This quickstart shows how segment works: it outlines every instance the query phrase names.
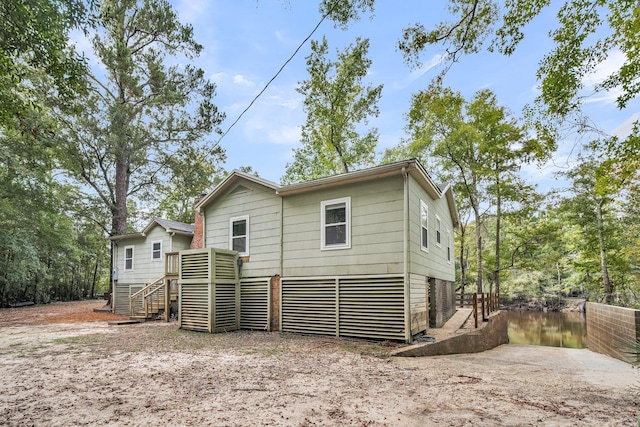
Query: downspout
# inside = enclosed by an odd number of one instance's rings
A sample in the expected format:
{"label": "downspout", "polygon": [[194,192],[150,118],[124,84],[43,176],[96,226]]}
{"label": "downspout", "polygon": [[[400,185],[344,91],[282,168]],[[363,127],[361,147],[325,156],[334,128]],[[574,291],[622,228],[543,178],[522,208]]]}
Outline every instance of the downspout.
{"label": "downspout", "polygon": [[277,298],[278,305],[277,308],[277,330],[282,332],[282,293],[283,279],[284,257],[284,197],[280,196],[281,203],[280,206],[280,247],[279,272],[279,283],[277,291],[279,295],[273,296],[273,288],[269,285],[269,292],[268,301],[269,305],[268,309],[269,315],[269,331],[272,331],[274,323],[272,316],[274,315],[273,304],[274,298]]}
{"label": "downspout", "polygon": [[280,208],[280,241],[279,268],[279,272],[280,278],[282,281],[283,267],[283,245],[284,241],[283,236],[283,231],[284,227],[283,222],[284,222],[283,218],[284,214],[284,197],[280,196],[281,203]]}
{"label": "downspout", "polygon": [[199,249],[203,249],[207,247],[206,242],[206,211],[202,208],[199,209],[199,214],[202,215],[202,248]]}
{"label": "downspout", "polygon": [[402,171],[404,184],[403,189],[404,193],[403,214],[404,231],[403,240],[403,263],[404,285],[404,309],[405,331],[405,341],[410,344],[412,340],[411,329],[410,296],[410,288],[408,268],[409,231],[409,184],[407,171],[405,166],[403,166]]}
{"label": "downspout", "polygon": [[117,242],[111,241],[111,254],[110,261],[111,271],[109,272],[110,276],[110,287],[111,295],[109,295],[109,302],[111,305],[111,312],[116,314],[116,300],[115,300],[117,280],[115,277],[115,273],[117,266],[117,254],[118,256],[117,250],[118,246]]}

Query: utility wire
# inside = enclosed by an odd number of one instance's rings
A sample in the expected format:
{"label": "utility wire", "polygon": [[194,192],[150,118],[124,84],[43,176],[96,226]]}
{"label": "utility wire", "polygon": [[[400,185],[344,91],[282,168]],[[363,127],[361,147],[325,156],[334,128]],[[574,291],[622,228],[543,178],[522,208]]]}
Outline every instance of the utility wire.
{"label": "utility wire", "polygon": [[220,142],[239,121],[243,116],[253,105],[256,101],[266,90],[269,86],[279,75],[283,71],[286,66],[295,56],[299,51],[313,35],[320,26],[329,15],[333,9],[331,9],[322,17],[318,23],[310,33],[299,45],[293,53],[284,63],[276,73],[267,83],[264,87],[253,99],[250,103],[240,114],[236,119],[223,134],[214,145],[211,149],[214,149],[219,146]]}

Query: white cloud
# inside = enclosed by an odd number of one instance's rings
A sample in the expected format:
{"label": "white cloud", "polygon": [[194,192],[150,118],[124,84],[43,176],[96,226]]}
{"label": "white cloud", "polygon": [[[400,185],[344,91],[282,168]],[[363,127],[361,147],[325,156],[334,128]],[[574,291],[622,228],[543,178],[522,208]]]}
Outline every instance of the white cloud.
{"label": "white cloud", "polygon": [[[595,67],[594,71],[584,77],[582,81],[588,91],[594,91],[597,85],[601,84],[604,80],[622,67],[626,59],[625,54],[618,50],[610,53],[606,60],[602,62]],[[617,98],[622,94],[622,89],[618,87],[609,90],[597,92],[597,96],[591,96],[585,99],[585,103],[598,103],[611,104],[615,103]]]}
{"label": "white cloud", "polygon": [[279,95],[269,96],[265,103],[279,106],[288,110],[295,110],[299,108],[302,102],[302,97],[284,97]]}
{"label": "white cloud", "polygon": [[210,80],[211,80],[216,83],[220,83],[226,79],[226,73],[222,72],[218,72],[210,75]]}
{"label": "white cloud", "polygon": [[583,83],[587,86],[592,87],[603,82],[608,77],[616,71],[620,69],[626,60],[625,54],[618,50],[609,54],[606,60],[597,65],[592,73],[586,75],[583,79]]}
{"label": "white cloud", "polygon": [[393,83],[393,87],[397,89],[403,89],[407,87],[415,81],[419,79],[423,76],[429,71],[440,64],[445,57],[442,55],[438,54],[433,56],[430,60],[425,62],[420,67],[415,69],[406,77],[401,81],[397,81]]}
{"label": "white cloud", "polygon": [[640,119],[640,112],[635,112],[637,113],[632,114],[628,119],[611,131],[611,135],[623,139],[627,137],[631,134],[633,127],[634,123]]}
{"label": "white cloud", "polygon": [[284,125],[276,128],[268,132],[267,136],[269,141],[281,145],[294,145],[299,143],[301,135],[301,126],[292,126]]}
{"label": "white cloud", "polygon": [[233,77],[233,82],[236,84],[248,87],[252,87],[256,84],[250,80],[248,80],[245,76],[241,74],[238,74]]}
{"label": "white cloud", "polygon": [[186,0],[182,1],[179,1],[174,5],[181,23],[192,23],[206,17],[211,14],[208,11],[212,3],[210,0]]}

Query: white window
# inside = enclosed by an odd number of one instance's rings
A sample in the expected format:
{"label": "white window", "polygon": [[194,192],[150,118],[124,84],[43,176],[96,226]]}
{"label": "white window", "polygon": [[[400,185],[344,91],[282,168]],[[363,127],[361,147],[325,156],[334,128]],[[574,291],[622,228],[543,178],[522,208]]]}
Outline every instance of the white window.
{"label": "white window", "polygon": [[428,238],[428,206],[424,201],[420,200],[420,218],[421,240],[421,249],[427,253],[429,249]]}
{"label": "white window", "polygon": [[439,216],[437,215],[435,215],[436,225],[436,244],[439,248],[441,245],[442,238],[441,227],[441,220]]}
{"label": "white window", "polygon": [[350,248],[350,201],[350,197],[330,200],[321,202],[321,249],[346,249]]}
{"label": "white window", "polygon": [[249,256],[249,215],[245,216],[230,218],[230,225],[229,234],[230,238],[229,247],[230,249],[238,252],[242,256]]}
{"label": "white window", "polygon": [[152,260],[161,260],[162,248],[162,241],[153,241],[151,245],[151,256]]}
{"label": "white window", "polygon": [[133,270],[134,266],[134,246],[126,246],[124,249],[124,270]]}
{"label": "white window", "polygon": [[447,235],[447,263],[451,263],[453,255],[452,250],[453,252],[453,244],[450,230],[447,227],[446,231]]}

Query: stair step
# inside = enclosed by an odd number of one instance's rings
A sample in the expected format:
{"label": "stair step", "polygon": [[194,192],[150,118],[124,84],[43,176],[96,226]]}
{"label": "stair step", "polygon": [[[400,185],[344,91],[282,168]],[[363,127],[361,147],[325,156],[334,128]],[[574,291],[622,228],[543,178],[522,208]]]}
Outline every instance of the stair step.
{"label": "stair step", "polygon": [[115,326],[131,324],[142,323],[142,321],[138,319],[134,319],[130,318],[130,319],[111,321],[108,322],[108,325]]}

